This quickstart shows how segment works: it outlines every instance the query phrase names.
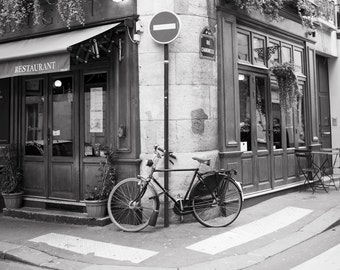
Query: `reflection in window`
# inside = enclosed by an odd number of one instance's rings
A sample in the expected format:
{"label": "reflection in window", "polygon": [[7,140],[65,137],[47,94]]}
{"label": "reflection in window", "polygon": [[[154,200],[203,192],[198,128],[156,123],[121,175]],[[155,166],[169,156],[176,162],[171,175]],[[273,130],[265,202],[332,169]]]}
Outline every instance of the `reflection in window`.
{"label": "reflection in window", "polygon": [[105,154],[105,150],[107,146],[107,139],[106,135],[107,127],[106,125],[107,97],[106,87],[107,83],[107,73],[99,73],[97,74],[93,74],[85,75],[84,78],[85,91],[84,96],[85,120],[85,135],[84,156],[102,156]]}
{"label": "reflection in window", "polygon": [[241,33],[237,33],[238,47],[238,59],[241,60],[245,61],[249,61],[249,36],[245,34]]}
{"label": "reflection in window", "polygon": [[73,156],[73,140],[72,136],[73,132],[72,118],[73,102],[73,89],[72,77],[62,77],[60,78],[55,78],[53,82],[53,100],[53,118],[52,122],[53,124],[52,128],[53,146],[52,152],[54,156]]}
{"label": "reflection in window", "polygon": [[291,63],[292,61],[291,48],[287,47],[283,47],[281,48],[282,56],[282,63]]}
{"label": "reflection in window", "polygon": [[43,83],[43,79],[37,79],[33,80],[29,80],[25,82],[25,141],[26,139],[25,154],[30,155],[42,156],[44,149],[43,143],[44,137],[43,127],[44,119],[44,112]]}
{"label": "reflection in window", "polygon": [[273,66],[275,63],[279,63],[280,59],[279,58],[279,54],[280,48],[278,43],[270,42],[269,41],[269,45],[268,50],[270,54],[270,57],[268,63],[269,67]]}
{"label": "reflection in window", "polygon": [[279,89],[277,84],[275,80],[273,81],[272,79],[271,84],[271,96],[272,102],[271,107],[272,107],[273,135],[273,145],[274,149],[281,149],[282,147],[282,124],[281,111],[281,107],[279,99]]}
{"label": "reflection in window", "polygon": [[254,40],[254,59],[255,63],[264,65],[265,61],[264,57],[265,54],[264,39],[259,38],[255,37],[254,36],[253,42]]}
{"label": "reflection in window", "polygon": [[241,147],[241,151],[251,151],[251,122],[250,93],[249,80],[249,76],[243,74],[239,74],[239,82],[240,104],[240,127]]}
{"label": "reflection in window", "polygon": [[302,51],[298,50],[294,50],[294,64],[295,72],[303,74],[301,73],[303,73],[302,66]]}
{"label": "reflection in window", "polygon": [[267,140],[267,127],[266,102],[265,83],[265,79],[263,78],[256,77],[255,81],[256,97],[256,114],[257,136],[257,145],[259,150],[264,149],[268,149]]}
{"label": "reflection in window", "polygon": [[[304,100],[303,95],[302,95],[298,97],[297,111],[298,133],[299,137],[298,138],[298,145],[301,146],[305,146],[305,130],[304,105]],[[301,85],[299,85],[299,87],[302,93],[304,93],[305,87]]]}

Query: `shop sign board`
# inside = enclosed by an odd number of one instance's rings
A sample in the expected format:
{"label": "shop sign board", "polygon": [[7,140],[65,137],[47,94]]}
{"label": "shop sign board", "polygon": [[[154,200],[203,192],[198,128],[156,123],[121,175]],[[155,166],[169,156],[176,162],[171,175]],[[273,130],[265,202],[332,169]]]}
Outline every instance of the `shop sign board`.
{"label": "shop sign board", "polygon": [[179,18],[175,13],[168,11],[162,11],[153,16],[153,17],[150,22],[149,28],[149,32],[151,36],[152,39],[156,42],[160,44],[166,44],[170,43],[176,39],[180,33],[181,25]]}
{"label": "shop sign board", "polygon": [[205,27],[202,31],[200,35],[200,58],[210,59],[211,60],[215,60],[216,53],[215,46],[215,40],[214,31],[209,27]]}

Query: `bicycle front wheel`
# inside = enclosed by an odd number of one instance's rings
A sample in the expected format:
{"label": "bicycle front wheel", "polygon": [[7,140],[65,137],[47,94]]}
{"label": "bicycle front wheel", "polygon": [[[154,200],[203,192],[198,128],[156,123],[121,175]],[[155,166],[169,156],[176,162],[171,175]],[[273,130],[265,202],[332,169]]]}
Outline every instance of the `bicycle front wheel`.
{"label": "bicycle front wheel", "polygon": [[234,181],[230,181],[226,179],[227,180],[222,180],[221,185],[212,192],[216,195],[210,194],[206,194],[200,195],[198,191],[193,193],[197,195],[193,199],[193,213],[196,219],[203,225],[209,227],[223,227],[228,225],[235,221],[239,214],[241,210],[242,204],[242,196],[240,191],[237,185]]}
{"label": "bicycle front wheel", "polygon": [[155,189],[150,184],[144,187],[145,188],[145,192],[142,196],[143,188],[140,184],[140,180],[135,178],[129,178],[118,183],[112,190],[109,196],[108,203],[108,211],[111,221],[119,228],[124,231],[134,232],[139,231],[147,227],[152,214],[158,207],[158,198]]}

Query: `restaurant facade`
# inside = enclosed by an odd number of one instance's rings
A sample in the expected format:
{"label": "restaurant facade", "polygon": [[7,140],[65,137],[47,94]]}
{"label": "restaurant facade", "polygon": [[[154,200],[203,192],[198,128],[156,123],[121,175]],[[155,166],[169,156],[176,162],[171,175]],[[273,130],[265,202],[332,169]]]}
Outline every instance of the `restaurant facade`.
{"label": "restaurant facade", "polygon": [[[117,151],[119,180],[145,172],[144,161],[152,155],[153,145],[164,143],[164,46],[153,41],[148,32],[149,21],[157,12],[168,10],[177,14],[181,22],[181,32],[177,39],[169,44],[169,147],[178,158],[173,167],[188,167],[197,166],[191,157],[198,156],[211,159],[213,168],[236,169],[247,198],[301,185],[303,181],[298,174],[294,149],[305,148],[336,147],[332,133],[337,131],[337,118],[336,101],[331,98],[336,95],[337,46],[335,5],[333,5],[333,20],[318,20],[312,33],[303,27],[296,10],[288,7],[281,11],[282,21],[272,21],[256,11],[250,13],[238,10],[225,0],[169,1],[164,2],[127,0],[119,2],[109,0],[99,1],[87,1],[85,25],[73,24],[69,30],[50,5],[46,4],[42,23],[38,25],[27,24],[23,29],[12,32],[10,26],[0,38],[0,119],[1,123],[0,140],[2,144],[16,143],[19,147],[24,175],[24,205],[45,208],[49,205],[74,206],[83,207],[86,188],[95,183],[100,161],[104,160],[104,149],[111,146]],[[277,81],[269,71],[270,67],[288,62],[294,65],[301,93],[293,109],[286,111],[281,107]],[[182,174],[170,174],[170,190],[176,194],[184,190],[191,176]]]}

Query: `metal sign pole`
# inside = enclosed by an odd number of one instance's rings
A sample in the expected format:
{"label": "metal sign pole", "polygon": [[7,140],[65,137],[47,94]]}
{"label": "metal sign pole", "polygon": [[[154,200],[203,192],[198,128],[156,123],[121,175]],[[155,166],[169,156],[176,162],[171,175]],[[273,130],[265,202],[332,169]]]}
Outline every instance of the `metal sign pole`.
{"label": "metal sign pole", "polygon": [[[165,152],[164,161],[164,169],[167,170],[169,167],[169,106],[168,108],[169,104],[168,98],[169,94],[169,57],[168,44],[164,44],[164,148]],[[169,225],[169,201],[168,197],[164,195],[164,227],[168,227]],[[169,175],[168,171],[165,171],[164,174],[164,186],[167,191],[169,188]]]}

